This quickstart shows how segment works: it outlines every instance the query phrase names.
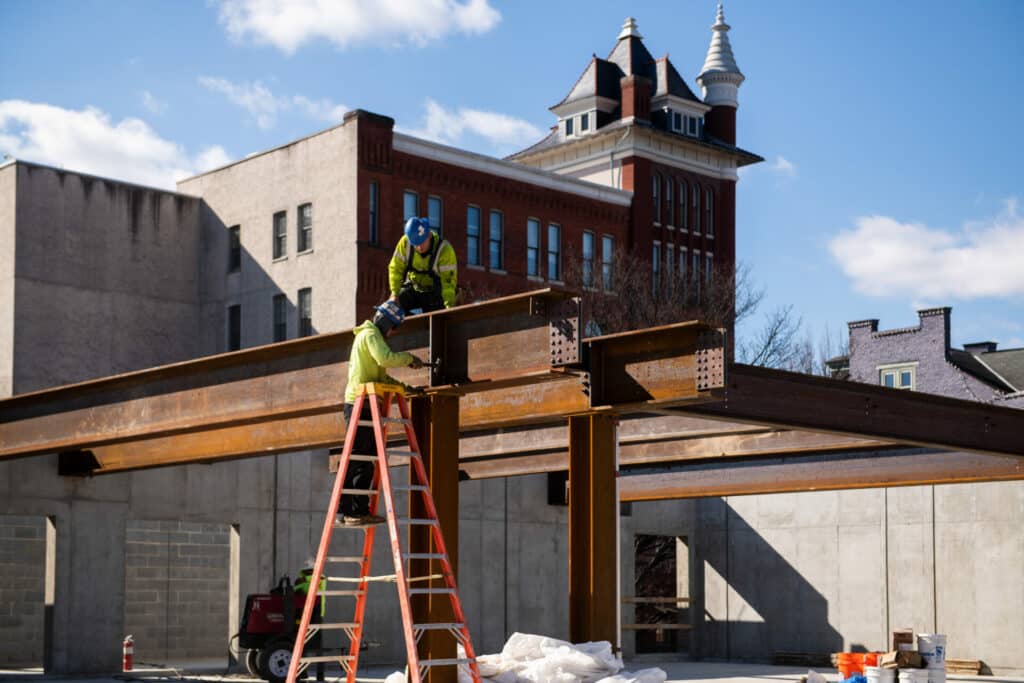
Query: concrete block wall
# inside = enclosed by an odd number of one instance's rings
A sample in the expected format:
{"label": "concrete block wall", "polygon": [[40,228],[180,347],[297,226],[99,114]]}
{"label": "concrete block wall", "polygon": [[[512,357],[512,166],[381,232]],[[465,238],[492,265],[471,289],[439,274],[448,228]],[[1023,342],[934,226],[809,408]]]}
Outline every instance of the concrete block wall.
{"label": "concrete block wall", "polygon": [[42,665],[44,654],[44,600],[46,544],[46,521],[44,517],[30,516],[0,515],[0,667],[38,667]]}
{"label": "concrete block wall", "polygon": [[224,525],[169,521],[130,520],[126,525],[125,555],[125,630],[135,636],[135,654],[139,662],[163,663],[194,658],[223,656],[227,652],[224,636],[228,631],[230,571],[230,527]]}

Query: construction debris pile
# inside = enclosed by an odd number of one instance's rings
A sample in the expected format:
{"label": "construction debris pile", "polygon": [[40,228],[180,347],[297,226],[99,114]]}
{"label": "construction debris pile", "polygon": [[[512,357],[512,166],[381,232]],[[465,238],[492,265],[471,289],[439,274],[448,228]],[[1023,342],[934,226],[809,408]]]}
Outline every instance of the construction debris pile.
{"label": "construction debris pile", "polygon": [[892,650],[886,653],[874,652],[844,652],[834,654],[834,660],[842,680],[851,683],[896,683],[897,677],[900,683],[946,683],[946,635],[921,633],[915,636],[912,629],[898,629],[893,632]]}
{"label": "construction debris pile", "polygon": [[[609,641],[588,642],[577,644],[538,635],[513,633],[499,654],[477,656],[477,660],[484,683],[664,683],[667,674],[659,668],[650,668],[635,672],[624,672],[622,658],[613,653]],[[459,683],[472,683],[472,678],[468,670],[460,666]],[[397,672],[388,677],[387,683],[405,682],[404,674]],[[459,657],[464,657],[460,647]]]}

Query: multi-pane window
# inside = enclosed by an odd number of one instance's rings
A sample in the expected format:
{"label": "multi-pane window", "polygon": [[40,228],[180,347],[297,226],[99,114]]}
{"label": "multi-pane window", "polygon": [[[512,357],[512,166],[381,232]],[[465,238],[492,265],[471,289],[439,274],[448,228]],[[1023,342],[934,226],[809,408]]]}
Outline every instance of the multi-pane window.
{"label": "multi-pane window", "polygon": [[565,119],[565,132],[566,136],[571,136],[574,134],[574,130],[573,125],[574,121],[572,117]]}
{"label": "multi-pane window", "polygon": [[503,215],[500,211],[492,210],[489,216],[489,265],[492,270],[504,270],[503,253]]}
{"label": "multi-pane window", "polygon": [[241,309],[240,305],[233,305],[228,307],[228,328],[227,333],[228,351],[234,351],[241,348]]}
{"label": "multi-pane window", "polygon": [[684,180],[679,183],[678,203],[679,201],[679,220],[681,229],[687,230],[689,226],[687,206],[688,194],[688,185]]}
{"label": "multi-pane window", "polygon": [[561,229],[559,225],[551,223],[548,228],[547,251],[547,277],[552,280],[561,280]]}
{"label": "multi-pane window", "polygon": [[580,116],[580,133],[587,131],[589,128],[589,113],[585,113]]}
{"label": "multi-pane window", "polygon": [[916,365],[912,364],[899,366],[879,366],[879,373],[880,384],[884,387],[907,390],[913,390],[915,386]]}
{"label": "multi-pane window", "polygon": [[531,218],[527,222],[527,276],[539,276],[540,226],[539,220]]}
{"label": "multi-pane window", "polygon": [[665,179],[665,192],[666,214],[666,223],[669,227],[674,225],[674,202],[673,193],[674,181],[671,177]]}
{"label": "multi-pane window", "polygon": [[241,256],[240,233],[240,226],[234,226],[228,229],[229,244],[228,259],[228,272],[236,272],[240,270]]}
{"label": "multi-pane window", "polygon": [[593,277],[595,252],[595,234],[589,231],[584,231],[582,238],[582,279],[584,287],[594,287]]}
{"label": "multi-pane window", "polygon": [[701,266],[700,250],[694,250],[692,253],[692,269],[690,275],[691,281],[694,285],[694,294],[699,298],[700,292]]}
{"label": "multi-pane window", "polygon": [[482,259],[480,246],[481,212],[480,207],[469,206],[467,210],[466,230],[467,234],[467,263],[470,265],[482,265]]}
{"label": "multi-pane window", "polygon": [[443,202],[441,198],[436,196],[428,196],[428,219],[432,230],[436,231],[439,235],[443,235],[442,225],[443,219]]}
{"label": "multi-pane window", "polygon": [[661,176],[655,173],[652,178],[652,197],[654,222],[660,224],[661,220]]}
{"label": "multi-pane window", "polygon": [[416,192],[406,190],[403,194],[403,221],[407,220],[412,217],[415,217],[419,215],[418,195]]}
{"label": "multi-pane window", "polygon": [[672,112],[672,129],[677,132],[682,130],[683,126],[683,115],[679,112]]}
{"label": "multi-pane window", "polygon": [[286,243],[286,212],[283,211],[273,214],[273,233],[272,237],[273,243],[273,259],[285,257],[287,252]]}
{"label": "multi-pane window", "polygon": [[686,288],[687,290],[688,266],[688,255],[686,247],[680,246],[679,255],[679,270],[678,274],[680,285],[680,291],[685,298]]}
{"label": "multi-pane window", "polygon": [[379,244],[379,187],[377,182],[371,182],[369,185],[369,244],[374,245]]}
{"label": "multi-pane window", "polygon": [[601,263],[602,273],[602,287],[607,291],[612,290],[614,285],[613,275],[614,239],[612,235],[602,235],[602,259]]}
{"label": "multi-pane window", "polygon": [[309,336],[313,334],[312,314],[312,292],[311,288],[303,288],[298,291],[298,336],[303,337]]}
{"label": "multi-pane window", "polygon": [[298,207],[298,245],[297,252],[303,252],[313,249],[313,243],[312,232],[313,228],[312,223],[312,205],[308,203]]}
{"label": "multi-pane window", "polygon": [[697,129],[697,117],[688,117],[688,134],[692,136],[696,136],[698,132]]}
{"label": "multi-pane window", "polygon": [[705,196],[705,204],[704,208],[705,212],[705,221],[704,219],[705,232],[708,237],[714,237],[714,215],[713,211],[714,203],[714,194],[711,189],[707,189]]}
{"label": "multi-pane window", "polygon": [[692,190],[692,204],[694,220],[693,227],[694,234],[699,234],[701,231],[700,196],[701,192],[701,188],[698,183],[694,183]]}
{"label": "multi-pane window", "polygon": [[283,294],[278,294],[273,296],[273,342],[280,342],[287,339],[287,297]]}
{"label": "multi-pane window", "polygon": [[655,295],[660,291],[661,283],[661,246],[660,242],[656,241],[653,243],[652,258],[652,290]]}

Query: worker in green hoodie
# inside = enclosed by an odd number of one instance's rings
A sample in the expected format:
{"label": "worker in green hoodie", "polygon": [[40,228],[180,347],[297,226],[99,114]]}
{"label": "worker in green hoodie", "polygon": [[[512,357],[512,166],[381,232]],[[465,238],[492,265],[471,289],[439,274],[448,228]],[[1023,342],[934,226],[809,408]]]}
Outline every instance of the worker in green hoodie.
{"label": "worker in green hoodie", "polygon": [[[375,307],[375,315],[353,330],[355,337],[350,354],[348,380],[345,397],[344,415],[347,426],[352,416],[360,385],[368,383],[403,384],[386,373],[388,368],[409,366],[416,369],[424,365],[420,359],[408,352],[392,352],[386,340],[404,320],[404,312],[396,301],[389,301]],[[365,526],[385,521],[383,517],[369,514],[369,496],[357,495],[343,495],[340,504],[342,523],[349,526]],[[365,461],[350,461],[344,485],[346,489],[369,489],[372,484],[374,463]],[[352,454],[376,455],[376,441],[372,427],[361,426],[357,428]],[[369,401],[364,401],[361,414],[357,419],[368,422],[373,421]]]}

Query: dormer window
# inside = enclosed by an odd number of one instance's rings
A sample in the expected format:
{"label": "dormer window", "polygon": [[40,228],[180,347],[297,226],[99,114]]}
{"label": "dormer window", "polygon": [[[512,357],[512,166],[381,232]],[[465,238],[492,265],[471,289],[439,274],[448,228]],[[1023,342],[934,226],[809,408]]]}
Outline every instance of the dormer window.
{"label": "dormer window", "polygon": [[697,136],[697,117],[687,117],[688,121],[688,135],[693,136]]}
{"label": "dormer window", "polygon": [[583,113],[580,117],[580,124],[579,128],[581,133],[586,132],[589,128],[589,113]]}
{"label": "dormer window", "polygon": [[569,118],[565,120],[565,133],[567,137],[574,135],[574,122],[573,118]]}
{"label": "dormer window", "polygon": [[674,112],[670,110],[671,115],[672,127],[673,132],[682,132],[683,128],[683,124],[684,116],[679,112]]}

